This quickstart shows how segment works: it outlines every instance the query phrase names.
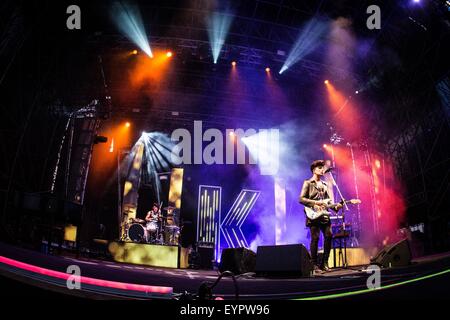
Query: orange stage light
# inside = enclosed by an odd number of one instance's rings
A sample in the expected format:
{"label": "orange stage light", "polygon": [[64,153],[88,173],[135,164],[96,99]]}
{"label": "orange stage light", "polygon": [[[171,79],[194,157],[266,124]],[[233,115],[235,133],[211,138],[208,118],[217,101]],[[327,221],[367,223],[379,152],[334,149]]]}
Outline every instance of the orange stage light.
{"label": "orange stage light", "polygon": [[133,55],[137,55],[138,53],[138,51],[137,50],[133,50],[132,53]]}
{"label": "orange stage light", "polygon": [[130,122],[126,122],[125,125],[126,128],[129,128],[131,126]]}
{"label": "orange stage light", "polygon": [[265,70],[266,72],[270,72],[270,68],[268,66]]}
{"label": "orange stage light", "polygon": [[231,63],[233,67],[235,67],[237,63],[234,61]]}
{"label": "orange stage light", "polygon": [[111,141],[111,143],[109,151],[111,153],[115,152],[114,151],[114,137]]}
{"label": "orange stage light", "polygon": [[380,169],[381,168],[381,164],[380,160],[375,160],[375,165],[377,169]]}
{"label": "orange stage light", "polygon": [[173,55],[171,51],[168,51],[166,54],[167,57],[172,57],[172,55]]}
{"label": "orange stage light", "polygon": [[[143,85],[148,85],[150,84],[149,88],[156,88],[155,84],[156,85],[166,76],[166,72],[170,65],[167,51],[163,51],[155,50],[153,58],[151,59],[146,55],[139,55],[137,58],[137,62],[133,70],[130,74],[130,81],[132,86],[138,88],[142,88]],[[149,94],[155,94],[155,92],[146,92]]]}
{"label": "orange stage light", "polygon": [[325,84],[329,84],[329,80],[325,80],[324,83]]}

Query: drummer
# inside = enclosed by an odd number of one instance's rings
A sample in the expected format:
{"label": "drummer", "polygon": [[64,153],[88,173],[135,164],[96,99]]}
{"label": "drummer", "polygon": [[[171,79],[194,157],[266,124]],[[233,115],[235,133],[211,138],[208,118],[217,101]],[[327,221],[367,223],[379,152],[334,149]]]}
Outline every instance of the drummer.
{"label": "drummer", "polygon": [[161,213],[159,207],[157,203],[154,203],[151,210],[147,213],[145,220],[145,221],[149,222],[152,221],[156,221],[160,220],[161,216]]}

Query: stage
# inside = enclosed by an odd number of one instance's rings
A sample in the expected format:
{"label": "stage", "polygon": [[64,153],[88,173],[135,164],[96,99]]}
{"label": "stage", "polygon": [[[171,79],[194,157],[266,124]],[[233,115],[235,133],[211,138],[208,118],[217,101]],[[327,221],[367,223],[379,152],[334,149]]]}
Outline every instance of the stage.
{"label": "stage", "polygon": [[[237,1],[83,1],[78,5],[65,1],[33,1],[6,1],[1,11],[5,29],[0,48],[0,113],[2,149],[0,159],[0,291],[26,303],[47,294],[71,298],[165,300],[260,300],[409,299],[450,297],[450,148],[450,45],[450,0],[413,0],[380,2],[255,0]],[[153,313],[152,308],[122,308],[139,316]],[[360,315],[339,307],[330,309],[340,316]],[[294,308],[299,318],[308,308]]]}
{"label": "stage", "polygon": [[[72,255],[52,256],[0,243],[0,272],[2,277],[10,278],[37,287],[70,295],[100,299],[179,299],[183,293],[196,294],[201,284],[205,282],[214,283],[219,276],[219,271],[209,270],[177,269],[143,266],[96,259],[76,258]],[[238,291],[237,297],[233,278],[223,277],[213,291],[214,296],[233,300],[237,298],[241,300],[290,299],[313,300],[342,298],[350,296],[354,298],[367,299],[386,297],[405,298],[420,294],[420,288],[434,282],[442,284],[450,278],[450,253],[415,259],[409,267],[386,269],[381,270],[381,288],[377,290],[367,289],[366,281],[369,275],[364,271],[367,266],[353,267],[346,269],[336,268],[327,273],[306,278],[262,278],[250,273],[236,276]],[[68,280],[68,266],[79,266],[81,271],[81,290],[68,290],[66,285]],[[437,290],[448,290],[441,286],[432,286]],[[20,292],[26,296],[28,292]]]}

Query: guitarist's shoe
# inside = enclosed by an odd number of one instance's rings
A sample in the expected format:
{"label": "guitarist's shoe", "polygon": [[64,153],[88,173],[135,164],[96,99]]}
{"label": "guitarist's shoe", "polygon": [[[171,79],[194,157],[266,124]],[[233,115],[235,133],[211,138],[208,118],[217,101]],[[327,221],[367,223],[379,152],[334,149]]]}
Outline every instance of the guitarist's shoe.
{"label": "guitarist's shoe", "polygon": [[321,266],[321,270],[324,272],[326,272],[330,271],[330,269],[327,262],[326,262]]}
{"label": "guitarist's shoe", "polygon": [[317,265],[314,265],[313,274],[315,275],[322,274],[323,272],[321,268]]}

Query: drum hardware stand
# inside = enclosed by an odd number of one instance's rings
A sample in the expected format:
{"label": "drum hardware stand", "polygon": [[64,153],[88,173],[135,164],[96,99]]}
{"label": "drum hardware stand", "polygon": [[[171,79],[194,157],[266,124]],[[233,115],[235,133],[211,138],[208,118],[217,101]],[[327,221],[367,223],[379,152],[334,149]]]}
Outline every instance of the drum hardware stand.
{"label": "drum hardware stand", "polygon": [[155,240],[154,243],[157,244],[161,244],[162,246],[163,242],[162,240],[161,242],[161,236],[164,234],[160,231],[160,227],[158,225],[156,232]]}
{"label": "drum hardware stand", "polygon": [[121,227],[121,236],[119,241],[123,241],[124,242],[129,240],[128,235],[128,229],[125,222],[122,222]]}
{"label": "drum hardware stand", "polygon": [[[342,256],[342,262],[343,268],[347,268],[348,267],[347,260],[347,237],[346,232],[345,215],[345,211],[349,211],[349,208],[341,192],[339,187],[336,182],[333,175],[332,175],[331,171],[328,171],[329,175],[331,178],[332,183],[336,188],[341,199],[341,203],[343,204],[342,211],[342,225],[340,229],[341,229],[342,235],[339,239],[339,260],[340,260]],[[342,242],[343,240],[344,247],[342,250]],[[336,256],[334,253],[334,259],[336,262]],[[333,246],[334,248],[334,244],[333,242]]]}
{"label": "drum hardware stand", "polygon": [[163,245],[165,244],[164,238],[165,226],[166,219],[163,217],[162,216],[161,226],[160,230],[158,227],[158,233],[159,233],[157,238],[160,244]]}

